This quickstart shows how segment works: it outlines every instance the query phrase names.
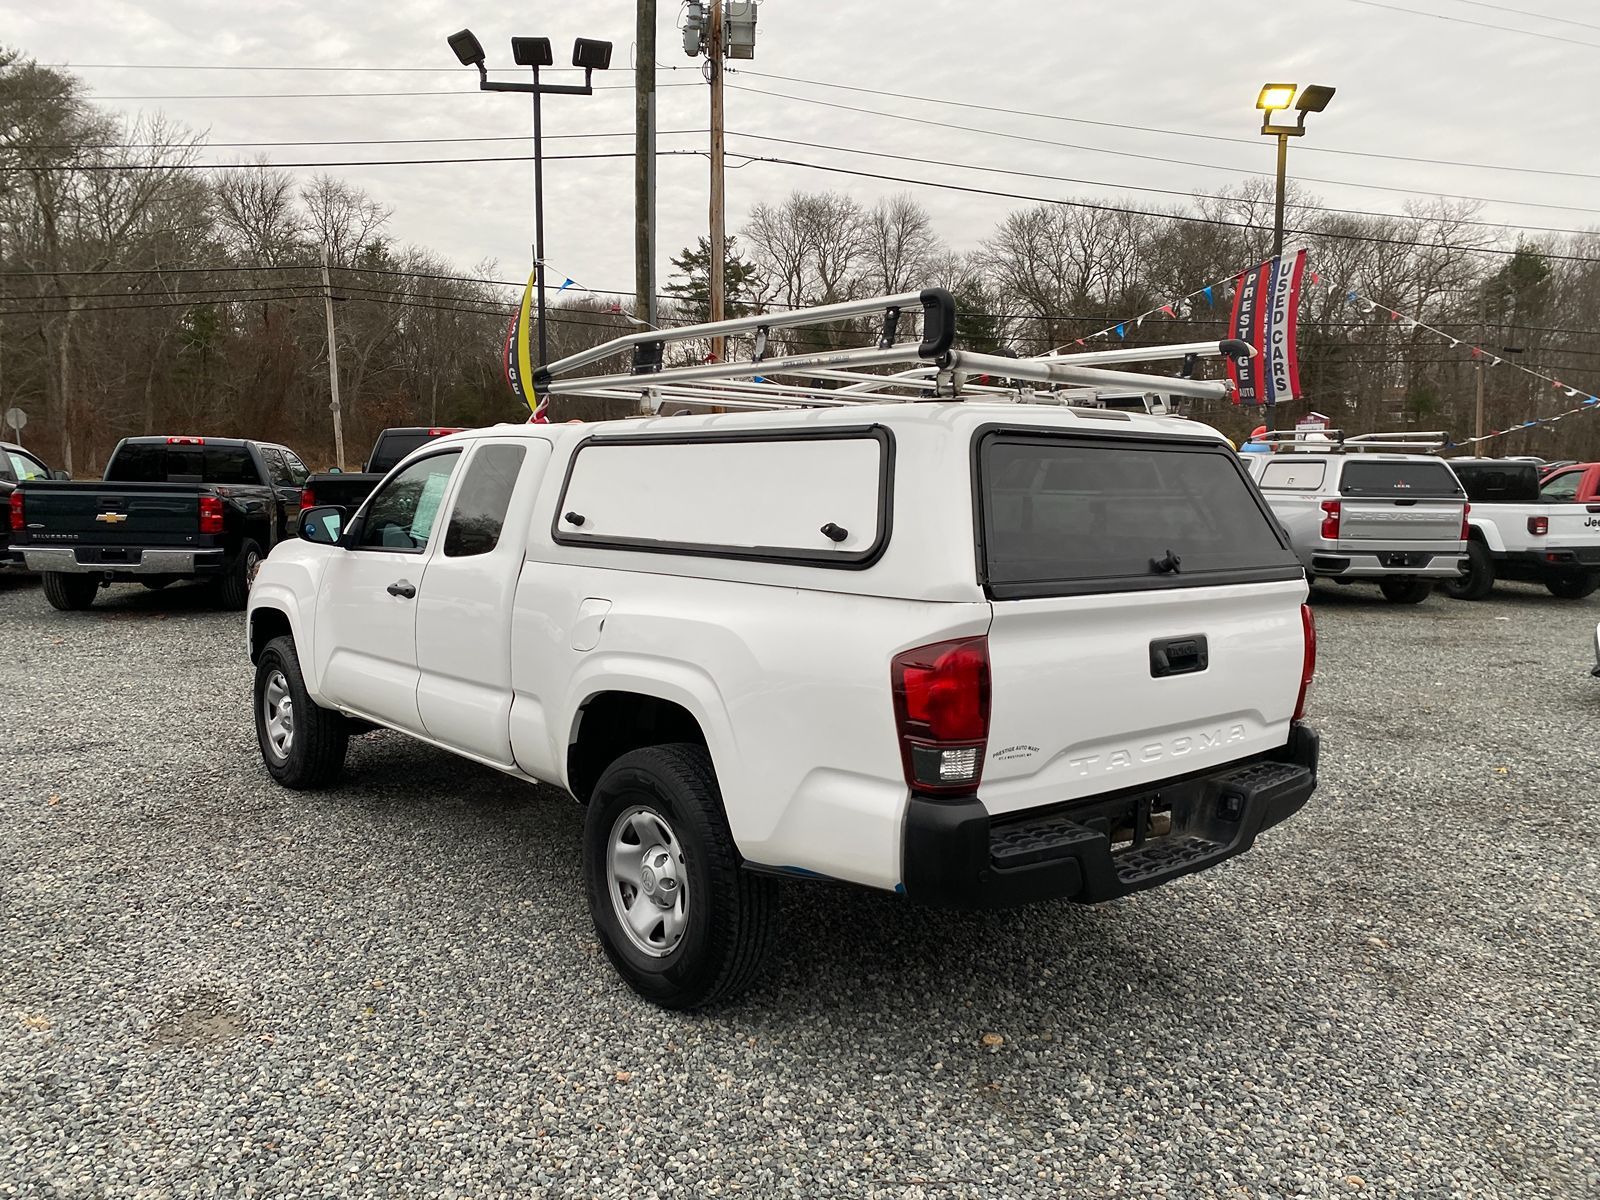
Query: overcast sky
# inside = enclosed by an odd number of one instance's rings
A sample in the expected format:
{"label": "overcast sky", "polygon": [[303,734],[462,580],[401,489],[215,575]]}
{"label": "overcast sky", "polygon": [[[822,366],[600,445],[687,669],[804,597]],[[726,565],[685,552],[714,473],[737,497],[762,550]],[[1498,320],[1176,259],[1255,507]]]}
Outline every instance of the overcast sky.
{"label": "overcast sky", "polygon": [[[1290,172],[1328,205],[1399,213],[1409,193],[1436,192],[1490,198],[1481,215],[1520,226],[1600,227],[1600,122],[1594,85],[1600,58],[1600,8],[1590,0],[1383,0],[1064,2],[937,0],[845,4],[836,0],[768,0],[761,4],[757,56],[728,77],[729,166],[740,152],[1039,196],[1117,198],[1136,206],[1176,203],[1177,197],[1133,188],[1208,191],[1272,168],[1272,142],[1257,135],[1256,90],[1268,79],[1337,85],[1338,96],[1291,148]],[[615,41],[613,67],[594,96],[547,99],[546,135],[625,134],[547,142],[547,153],[632,152],[633,0],[543,6],[406,0],[278,0],[266,5],[194,0],[0,0],[2,38],[43,62],[74,66],[110,107],[162,111],[222,142],[527,136],[527,98],[477,93],[472,71],[456,66],[444,36],[463,25],[478,33],[493,66],[510,67],[510,35],[549,35],[564,63],[575,35]],[[462,267],[492,257],[506,278],[525,274],[531,258],[531,164],[512,162],[328,168],[393,207],[392,235],[440,251]],[[632,160],[549,161],[546,166],[547,247],[552,273],[598,290],[632,291]],[[974,248],[1005,213],[1023,202],[756,162],[728,172],[729,229],[736,231],[750,205],[800,188],[845,190],[864,202],[908,190],[932,212],[938,231],[958,249]],[[525,139],[502,142],[208,149],[207,162],[265,157],[282,163],[527,154]],[[659,129],[704,130],[709,90],[681,48],[681,6],[660,0]],[[660,265],[707,230],[707,159],[683,154],[659,161]],[[755,139],[753,135],[911,157],[909,162]],[[323,66],[333,71],[155,69],[155,64],[242,67]],[[660,149],[705,149],[705,133],[662,134]],[[961,101],[1001,112],[900,99],[825,84]],[[446,93],[319,98],[281,93]],[[1052,175],[1032,179],[928,161]],[[1168,133],[1109,128],[1094,121],[1153,127]],[[210,99],[219,92],[269,98]],[[1507,7],[1567,20],[1532,19]]]}

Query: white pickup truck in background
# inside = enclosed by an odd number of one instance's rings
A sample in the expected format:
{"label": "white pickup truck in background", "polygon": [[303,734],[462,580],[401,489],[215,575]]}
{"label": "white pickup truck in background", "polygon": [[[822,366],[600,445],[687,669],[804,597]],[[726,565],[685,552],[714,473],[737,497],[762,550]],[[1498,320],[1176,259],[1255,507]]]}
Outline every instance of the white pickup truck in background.
{"label": "white pickup truck in background", "polygon": [[1022,404],[937,402],[660,419],[585,426],[501,426],[441,438],[403,460],[356,512],[314,507],[261,568],[250,597],[248,629],[258,739],[267,770],[290,788],[325,786],[339,773],[355,721],[390,727],[511,775],[560,787],[587,806],[582,863],[595,924],[607,955],[634,989],[664,1006],[693,1007],[735,994],[758,978],[773,932],[776,876],[826,876],[944,906],[1004,906],[1056,897],[1099,902],[1224,862],[1304,805],[1315,785],[1318,738],[1302,720],[1315,651],[1303,570],[1223,437],[1184,419]]}
{"label": "white pickup truck in background", "polygon": [[1584,503],[1550,502],[1541,496],[1539,463],[1516,459],[1459,458],[1448,460],[1471,500],[1469,556],[1467,571],[1458,579],[1442,584],[1442,590],[1455,599],[1474,600],[1488,596],[1498,578],[1541,583],[1556,597],[1581,600],[1600,588],[1600,514]]}
{"label": "white pickup truck in background", "polygon": [[1387,599],[1399,603],[1421,603],[1432,593],[1435,583],[1459,579],[1466,551],[1467,496],[1445,462],[1431,455],[1380,452],[1351,441],[1321,449],[1324,441],[1271,454],[1253,453],[1244,456],[1252,475],[1286,531],[1310,578],[1344,583],[1376,582]]}

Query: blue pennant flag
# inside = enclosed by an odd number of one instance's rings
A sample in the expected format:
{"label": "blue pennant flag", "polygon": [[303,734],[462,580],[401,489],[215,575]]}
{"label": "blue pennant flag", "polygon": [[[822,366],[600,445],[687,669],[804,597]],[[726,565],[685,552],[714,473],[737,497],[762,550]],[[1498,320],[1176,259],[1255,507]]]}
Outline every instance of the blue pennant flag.
{"label": "blue pennant flag", "polygon": [[1203,288],[1203,294],[1204,294],[1209,306],[1214,305],[1213,293],[1213,289],[1211,285],[1208,285]]}
{"label": "blue pennant flag", "polygon": [[1120,340],[1125,337],[1125,325],[1119,323],[1116,327],[1116,332]]}
{"label": "blue pennant flag", "polygon": [[1589,396],[1583,403],[1587,405],[1593,405],[1600,404],[1600,396]]}
{"label": "blue pennant flag", "polygon": [[1359,298],[1359,293],[1353,290],[1347,293],[1346,302],[1353,305]]}
{"label": "blue pennant flag", "polygon": [[560,288],[558,288],[558,292],[566,290],[569,287],[574,286],[574,279],[566,278]]}

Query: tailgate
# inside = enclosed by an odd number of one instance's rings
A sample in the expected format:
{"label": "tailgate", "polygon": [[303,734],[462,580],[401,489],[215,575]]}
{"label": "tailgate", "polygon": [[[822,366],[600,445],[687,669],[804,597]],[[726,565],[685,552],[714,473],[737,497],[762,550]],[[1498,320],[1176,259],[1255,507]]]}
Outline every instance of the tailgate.
{"label": "tailgate", "polygon": [[196,487],[183,485],[61,484],[43,487],[25,486],[25,540],[34,545],[150,546],[193,546],[199,533],[199,491]]}
{"label": "tailgate", "polygon": [[1177,440],[1051,436],[1008,431],[988,436],[979,446],[979,556],[993,614],[988,642],[991,667],[991,722],[980,797],[995,814],[1142,786],[1285,746],[1300,686],[1304,646],[1301,606],[1307,592],[1303,570],[1233,454],[1224,446]]}
{"label": "tailgate", "polygon": [[1600,548],[1600,503],[1549,504],[1541,510],[1548,515],[1548,533],[1542,544],[1549,548],[1571,549]]}
{"label": "tailgate", "polygon": [[[987,809],[996,814],[1095,795],[1218,766],[1285,745],[1298,693],[1305,646],[1300,604],[1307,591],[1303,582],[996,602],[989,639],[992,679],[991,726],[981,794]],[[1165,654],[1172,673],[1163,675],[1152,650]]]}
{"label": "tailgate", "polygon": [[1465,500],[1459,499],[1354,499],[1346,497],[1341,503],[1337,548],[1347,550],[1361,550],[1380,543],[1386,546],[1406,547],[1412,545],[1448,543],[1460,549]]}
{"label": "tailgate", "polygon": [[1462,547],[1462,527],[1466,497],[1457,477],[1443,462],[1435,459],[1380,458],[1352,459],[1345,461],[1340,479],[1339,549],[1360,550],[1378,543],[1391,546],[1425,548]]}

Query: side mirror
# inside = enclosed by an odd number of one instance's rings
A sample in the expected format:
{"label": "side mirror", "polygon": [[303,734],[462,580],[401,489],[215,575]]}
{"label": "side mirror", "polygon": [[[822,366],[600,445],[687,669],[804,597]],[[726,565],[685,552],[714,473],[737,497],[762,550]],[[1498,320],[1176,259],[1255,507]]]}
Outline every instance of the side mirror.
{"label": "side mirror", "polygon": [[318,544],[338,545],[347,517],[347,510],[338,506],[318,506],[301,511],[299,519],[298,534],[301,539]]}
{"label": "side mirror", "polygon": [[58,469],[54,469],[49,472],[49,478],[58,481],[71,481],[72,477],[69,471]]}

